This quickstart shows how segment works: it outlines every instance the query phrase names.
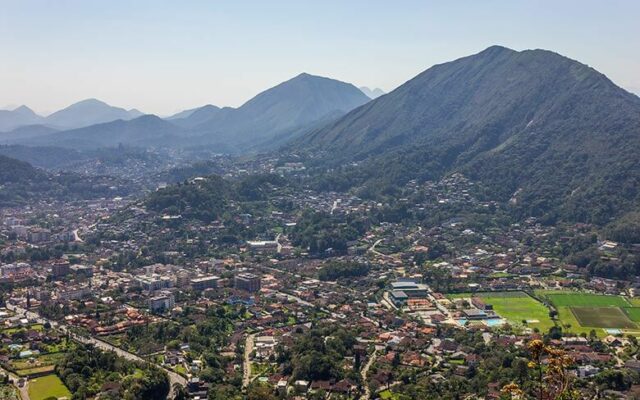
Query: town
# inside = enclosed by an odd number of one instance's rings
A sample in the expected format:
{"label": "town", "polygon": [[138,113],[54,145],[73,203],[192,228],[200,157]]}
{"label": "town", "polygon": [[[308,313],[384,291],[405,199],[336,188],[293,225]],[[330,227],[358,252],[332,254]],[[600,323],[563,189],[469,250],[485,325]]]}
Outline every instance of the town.
{"label": "town", "polygon": [[[530,367],[560,354],[570,360],[563,378],[575,380],[581,398],[635,398],[640,395],[640,292],[640,281],[623,273],[639,257],[640,245],[620,243],[586,224],[545,224],[532,217],[517,223],[506,218],[508,205],[491,199],[480,186],[458,172],[436,181],[410,181],[389,201],[368,200],[352,192],[318,190],[310,181],[306,164],[264,156],[247,162],[219,162],[222,177],[194,176],[177,186],[158,185],[150,194],[72,201],[43,201],[36,205],[7,207],[0,209],[0,282],[2,289],[0,316],[0,361],[3,399],[19,399],[149,398],[151,392],[173,399],[230,399],[234,398],[393,399],[424,398],[505,398],[516,385],[527,385]],[[539,359],[531,359],[532,348],[541,342],[548,353]],[[103,358],[112,353],[120,362],[89,363],[90,358]],[[189,190],[194,199],[177,201],[175,190]],[[234,191],[222,199],[222,191]]]}

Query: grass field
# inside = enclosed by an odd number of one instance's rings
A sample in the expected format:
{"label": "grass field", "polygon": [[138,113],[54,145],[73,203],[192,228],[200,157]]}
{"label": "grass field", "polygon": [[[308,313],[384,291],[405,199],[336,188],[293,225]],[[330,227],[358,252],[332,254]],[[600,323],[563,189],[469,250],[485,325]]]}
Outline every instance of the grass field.
{"label": "grass field", "polygon": [[31,400],[43,400],[49,397],[66,397],[70,399],[72,395],[57,375],[49,375],[37,378],[29,381],[28,390],[29,396]]}
{"label": "grass field", "polygon": [[549,316],[549,310],[542,304],[523,292],[500,292],[492,293],[481,293],[480,296],[486,303],[492,305],[495,312],[502,317],[508,320],[511,325],[522,325],[523,320],[531,321],[525,325],[530,328],[537,328],[544,333],[555,324]]}
{"label": "grass field", "polygon": [[616,328],[628,329],[637,327],[620,308],[616,307],[571,307],[571,310],[579,324],[583,327]]}
{"label": "grass field", "polygon": [[640,322],[640,307],[632,307],[634,308],[626,307],[628,308],[623,308],[623,310],[632,321],[636,322]]}
{"label": "grass field", "polygon": [[544,294],[556,307],[627,307],[631,305],[623,297],[619,296],[600,295],[596,294],[572,292],[566,292],[564,293],[558,292]]}
{"label": "grass field", "polygon": [[537,328],[545,332],[555,324],[549,316],[549,309],[523,291],[509,291],[507,292],[479,292],[474,294],[470,293],[459,293],[446,295],[449,299],[464,298],[468,298],[473,295],[479,297],[488,304],[492,305],[496,313],[509,321],[512,326],[522,326],[522,320],[531,321],[525,325],[530,328]]}

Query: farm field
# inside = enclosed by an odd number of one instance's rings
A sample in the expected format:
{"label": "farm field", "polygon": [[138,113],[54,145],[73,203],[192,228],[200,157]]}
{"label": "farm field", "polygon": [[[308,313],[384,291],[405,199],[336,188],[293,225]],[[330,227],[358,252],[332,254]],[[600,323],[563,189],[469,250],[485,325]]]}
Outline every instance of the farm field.
{"label": "farm field", "polygon": [[571,310],[579,324],[584,327],[615,328],[619,328],[628,329],[637,327],[620,308],[616,307],[571,307]]}
{"label": "farm field", "polygon": [[594,328],[599,337],[607,334],[603,329],[611,328],[626,329],[638,329],[636,322],[640,322],[640,309],[632,306],[639,304],[633,300],[629,300],[621,296],[563,291],[541,291],[536,294],[549,300],[558,310],[558,318],[564,331],[575,333],[589,333]]}
{"label": "farm field", "polygon": [[66,397],[70,399],[73,396],[57,375],[52,374],[30,380],[28,386],[28,392],[31,400],[43,400],[49,397]]}

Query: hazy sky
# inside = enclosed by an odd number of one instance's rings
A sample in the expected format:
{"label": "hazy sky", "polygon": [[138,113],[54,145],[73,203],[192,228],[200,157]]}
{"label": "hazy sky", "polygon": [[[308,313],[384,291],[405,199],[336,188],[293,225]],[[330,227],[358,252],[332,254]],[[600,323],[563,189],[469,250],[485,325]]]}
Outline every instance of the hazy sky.
{"label": "hazy sky", "polygon": [[292,1],[262,0],[258,1],[118,0],[0,0],[0,107],[25,104],[41,112],[50,112],[84,98],[95,97],[114,105],[162,114],[206,104],[238,106],[260,91],[292,77],[303,71],[389,91],[432,65],[477,52],[493,44],[499,44],[518,50],[537,48],[553,50],[594,67],[628,90],[640,93],[640,1],[564,1],[401,1],[350,0]]}

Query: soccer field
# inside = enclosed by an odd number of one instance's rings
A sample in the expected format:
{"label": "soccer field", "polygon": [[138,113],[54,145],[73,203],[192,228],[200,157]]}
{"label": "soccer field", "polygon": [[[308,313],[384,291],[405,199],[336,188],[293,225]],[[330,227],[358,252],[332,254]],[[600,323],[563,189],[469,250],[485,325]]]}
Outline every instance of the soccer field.
{"label": "soccer field", "polygon": [[557,307],[629,307],[630,305],[623,297],[619,296],[600,295],[587,293],[569,292],[565,293],[549,293],[545,295],[549,300],[553,304]]}
{"label": "soccer field", "polygon": [[576,319],[582,327],[615,328],[628,329],[637,327],[620,308],[616,307],[571,307],[571,310]]}
{"label": "soccer field", "polygon": [[488,304],[493,305],[494,311],[502,317],[508,320],[510,324],[520,326],[523,320],[528,321],[526,326],[530,328],[537,328],[544,332],[554,325],[549,315],[549,310],[542,304],[530,296],[523,292],[485,292],[478,295]]}
{"label": "soccer field", "polygon": [[640,322],[640,307],[634,307],[632,308],[628,307],[623,309],[623,310],[632,321],[636,322]]}

